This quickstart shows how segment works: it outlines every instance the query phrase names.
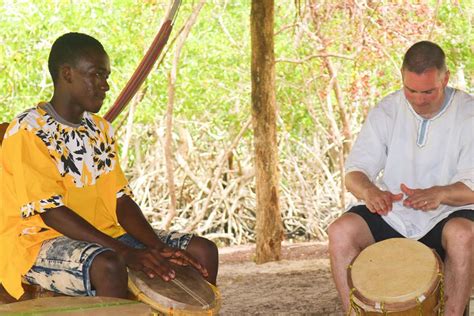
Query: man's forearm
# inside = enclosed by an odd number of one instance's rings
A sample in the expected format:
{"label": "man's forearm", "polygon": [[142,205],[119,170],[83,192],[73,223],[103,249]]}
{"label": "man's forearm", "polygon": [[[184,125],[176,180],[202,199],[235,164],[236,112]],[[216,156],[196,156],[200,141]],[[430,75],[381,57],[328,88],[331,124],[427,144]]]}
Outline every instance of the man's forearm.
{"label": "man's forearm", "polygon": [[345,177],[345,181],[346,189],[354,195],[357,199],[361,200],[365,200],[364,194],[368,189],[376,187],[364,173],[359,171],[353,171],[348,173]]}
{"label": "man's forearm", "polygon": [[98,230],[83,218],[65,206],[61,206],[61,207],[50,209],[40,215],[46,225],[66,236],[72,239],[81,240],[94,243],[119,251],[125,247],[122,243],[107,235]]}
{"label": "man's forearm", "polygon": [[146,219],[138,205],[128,196],[125,195],[117,200],[117,217],[120,224],[128,233],[148,247],[155,247],[164,244],[157,236],[149,223]]}
{"label": "man's forearm", "polygon": [[442,204],[453,206],[461,206],[465,205],[474,204],[474,192],[468,186],[461,182],[457,182],[451,185],[441,186],[438,187],[442,193],[441,205]]}

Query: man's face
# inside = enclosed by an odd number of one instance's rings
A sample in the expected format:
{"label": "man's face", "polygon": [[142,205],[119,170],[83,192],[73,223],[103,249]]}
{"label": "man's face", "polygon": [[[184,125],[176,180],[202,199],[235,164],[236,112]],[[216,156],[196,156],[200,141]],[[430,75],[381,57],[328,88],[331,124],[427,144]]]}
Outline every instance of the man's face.
{"label": "man's face", "polygon": [[413,108],[419,115],[431,117],[435,115],[440,109],[444,100],[444,91],[449,79],[449,71],[440,71],[435,68],[431,68],[421,74],[417,74],[406,70],[402,70],[404,92],[405,96]]}
{"label": "man's face", "polygon": [[88,53],[78,60],[77,60],[75,65],[71,67],[72,83],[71,95],[74,100],[70,100],[83,111],[97,113],[100,109],[102,105],[109,87],[107,80],[110,73],[110,65],[108,56],[105,53],[95,50],[90,49]]}

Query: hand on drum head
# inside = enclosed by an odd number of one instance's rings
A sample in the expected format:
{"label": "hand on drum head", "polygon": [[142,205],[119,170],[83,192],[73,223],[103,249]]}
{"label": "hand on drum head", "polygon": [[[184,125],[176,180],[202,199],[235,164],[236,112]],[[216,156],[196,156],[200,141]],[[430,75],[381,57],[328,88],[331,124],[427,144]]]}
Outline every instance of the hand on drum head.
{"label": "hand on drum head", "polygon": [[131,248],[127,248],[119,253],[119,254],[123,259],[128,267],[132,269],[142,271],[151,278],[157,276],[161,277],[164,281],[169,281],[175,278],[175,272],[170,266],[169,262],[173,262],[180,265],[190,265],[197,269],[204,277],[207,277],[207,270],[200,265],[197,261],[184,251],[171,248],[165,246],[158,248],[137,249]]}
{"label": "hand on drum head", "polygon": [[182,266],[186,266],[190,265],[202,274],[204,278],[208,278],[208,273],[207,269],[200,264],[191,254],[183,250],[176,249],[165,246],[159,250],[161,255],[169,260],[169,261]]}
{"label": "hand on drum head", "polygon": [[170,266],[167,259],[161,255],[159,250],[155,249],[144,249],[126,248],[119,253],[128,267],[134,270],[142,271],[146,274],[151,278],[153,278],[158,275],[165,281],[169,281],[175,277],[175,272]]}
{"label": "hand on drum head", "polygon": [[380,215],[387,215],[392,209],[392,204],[397,201],[400,201],[403,197],[403,193],[395,194],[391,194],[393,193],[387,191],[383,191],[378,188],[374,186],[367,189],[364,193],[364,200],[368,209],[373,213],[376,213]]}

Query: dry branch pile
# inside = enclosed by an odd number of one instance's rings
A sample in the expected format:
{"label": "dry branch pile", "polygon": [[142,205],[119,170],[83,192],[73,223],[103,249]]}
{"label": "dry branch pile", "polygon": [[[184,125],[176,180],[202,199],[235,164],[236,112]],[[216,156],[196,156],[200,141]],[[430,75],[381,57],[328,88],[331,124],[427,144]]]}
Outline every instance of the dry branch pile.
{"label": "dry branch pile", "polygon": [[[440,37],[444,29],[438,22],[438,7],[415,3],[355,1],[339,2],[306,0],[295,2],[298,15],[283,6],[279,7],[279,20],[286,22],[275,30],[276,40],[285,42],[285,49],[276,57],[277,69],[276,75],[279,135],[280,205],[286,239],[325,240],[327,226],[350,203],[352,197],[344,191],[343,164],[362,122],[370,109],[388,92],[399,88],[400,79],[398,58],[407,47],[417,40]],[[135,105],[140,102],[141,94],[132,103],[126,128],[118,130],[123,152],[122,158],[138,203],[155,227],[196,232],[209,238],[222,245],[237,244],[255,241],[256,205],[253,138],[249,120],[242,124],[240,131],[229,131],[224,127],[209,123],[220,119],[200,118],[184,121],[174,117],[173,108],[179,101],[175,89],[183,89],[175,85],[180,53],[191,28],[205,1],[201,0],[194,8],[182,32],[176,36],[177,44],[168,83],[168,101],[165,118],[153,126],[134,126],[133,115]],[[250,110],[244,105],[249,92],[244,89],[230,89],[226,98],[237,102],[243,114]],[[286,127],[284,117],[292,116],[294,110],[299,121],[288,120]],[[247,65],[234,65],[242,75],[247,71]],[[243,76],[236,86],[251,86]],[[221,69],[230,73],[237,69]]]}
{"label": "dry branch pile", "polygon": [[[173,135],[175,190],[177,198],[176,216],[172,220],[170,228],[174,230],[193,231],[223,245],[255,242],[254,228],[255,224],[255,173],[253,167],[253,145],[250,137],[239,138],[249,127],[249,122],[243,124],[241,133],[235,135],[233,145],[226,141],[231,138],[214,126],[192,122],[175,121],[175,129],[177,133]],[[313,239],[324,240],[326,236],[325,229],[332,220],[339,215],[342,209],[339,198],[340,192],[340,175],[331,173],[324,158],[331,145],[315,138],[311,144],[293,139],[288,135],[282,134],[280,138],[281,196],[282,216],[287,239]],[[130,157],[122,157],[127,161],[133,161],[126,170],[137,202],[154,227],[163,228],[170,202],[163,148],[165,133],[164,123],[153,126],[135,126],[128,143],[136,145],[128,150]],[[142,158],[140,145],[145,140],[151,143]]]}

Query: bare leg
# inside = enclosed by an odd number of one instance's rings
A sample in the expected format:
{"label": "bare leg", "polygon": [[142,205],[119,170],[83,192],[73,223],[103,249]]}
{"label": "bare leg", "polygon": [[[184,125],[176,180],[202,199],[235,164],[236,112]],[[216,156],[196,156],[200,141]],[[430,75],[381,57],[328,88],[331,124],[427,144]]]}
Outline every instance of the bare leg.
{"label": "bare leg", "polygon": [[218,270],[218,250],[216,245],[211,241],[207,239],[197,236],[193,236],[186,250],[195,258],[206,268],[208,272],[208,276],[207,281],[212,284],[216,286],[216,282]]}
{"label": "bare leg", "polygon": [[367,224],[359,215],[352,213],[346,213],[330,225],[329,230],[329,251],[333,278],[345,311],[349,311],[349,287],[347,281],[347,267],[356,256],[366,247],[374,243],[374,240]]}
{"label": "bare leg", "polygon": [[95,288],[97,296],[102,296],[123,298],[127,298],[127,283],[128,277],[127,270],[125,265],[116,254],[114,251],[104,251],[95,257],[92,263],[90,270],[91,284]]}
{"label": "bare leg", "polygon": [[446,257],[444,261],[445,267],[445,294],[446,298],[445,315],[462,315],[465,307],[468,302],[473,283],[474,273],[474,251],[473,247],[474,227],[474,223],[468,219],[460,218],[453,218],[446,223],[443,229],[442,236],[442,245],[446,252]]}

